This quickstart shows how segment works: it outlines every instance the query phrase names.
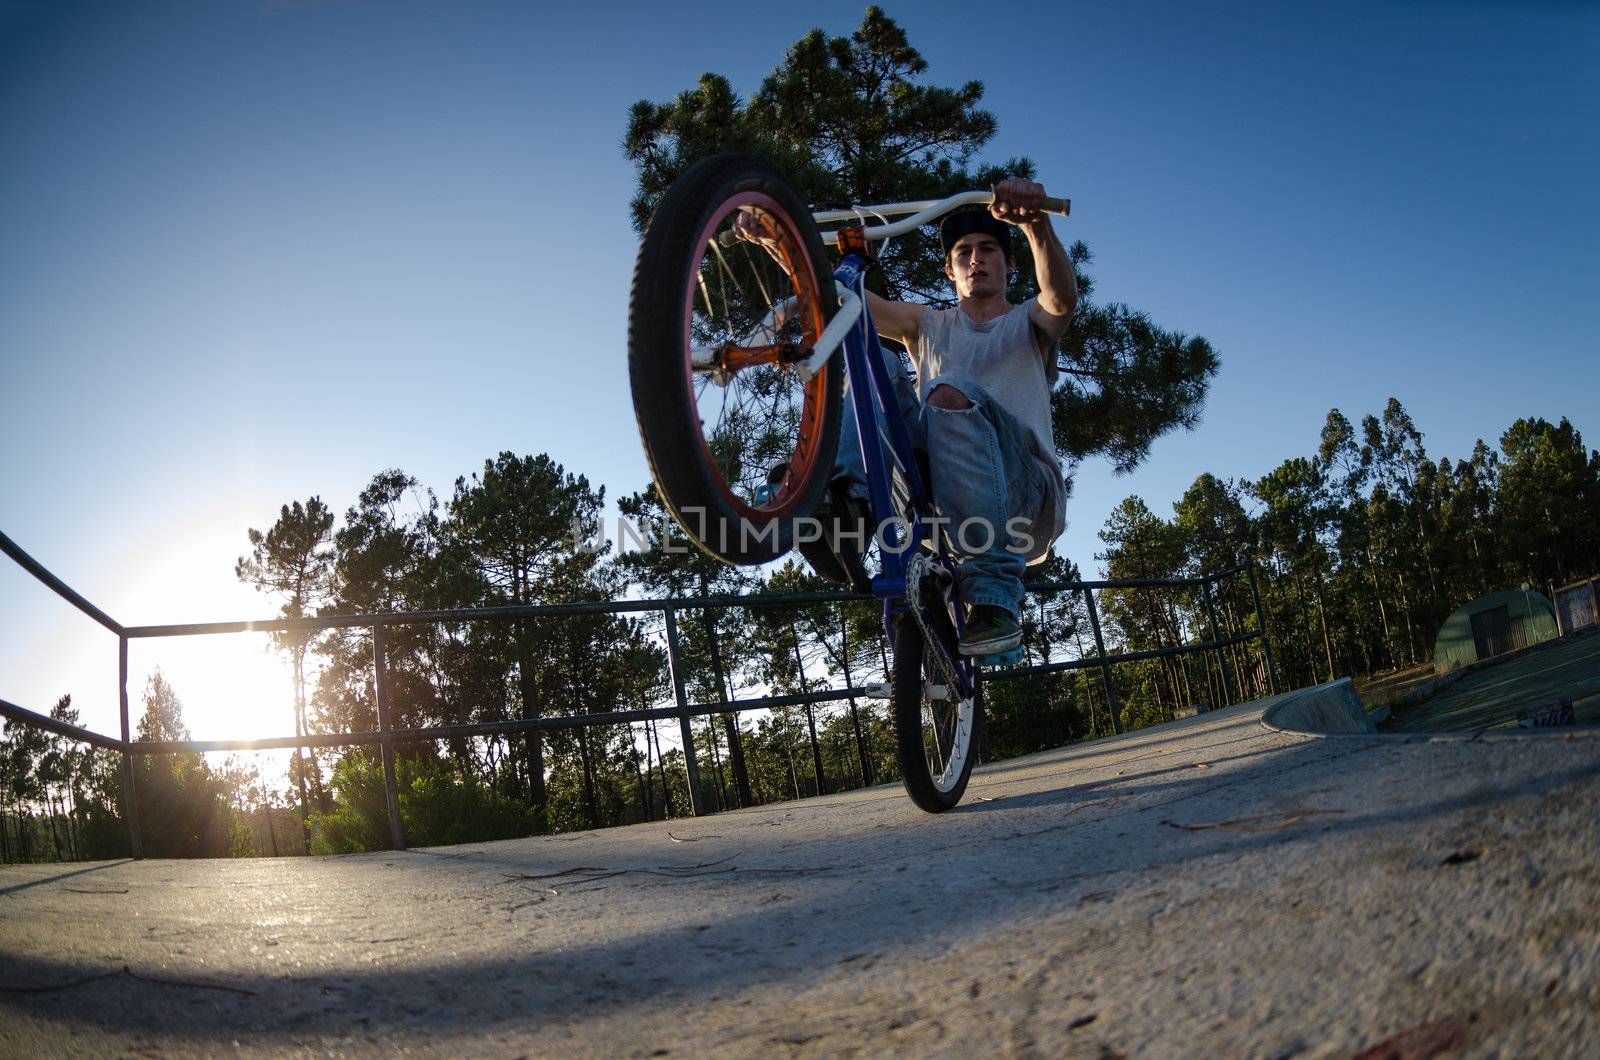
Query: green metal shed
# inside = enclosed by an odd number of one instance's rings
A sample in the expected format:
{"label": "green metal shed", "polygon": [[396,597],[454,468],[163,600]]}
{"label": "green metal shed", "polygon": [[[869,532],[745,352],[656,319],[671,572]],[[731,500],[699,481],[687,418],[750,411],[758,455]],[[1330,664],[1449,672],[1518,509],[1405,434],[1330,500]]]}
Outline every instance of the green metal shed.
{"label": "green metal shed", "polygon": [[1441,670],[1453,668],[1518,649],[1559,636],[1554,607],[1546,596],[1531,590],[1512,590],[1485,595],[1457,608],[1443,624],[1435,641],[1435,667]]}

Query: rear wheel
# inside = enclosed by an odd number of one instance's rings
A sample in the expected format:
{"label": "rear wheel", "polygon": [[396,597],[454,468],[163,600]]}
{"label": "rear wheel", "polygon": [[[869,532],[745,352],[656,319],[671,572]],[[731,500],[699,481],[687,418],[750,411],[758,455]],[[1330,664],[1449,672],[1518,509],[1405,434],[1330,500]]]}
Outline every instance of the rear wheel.
{"label": "rear wheel", "polygon": [[[836,356],[809,380],[802,379],[795,364],[810,353],[838,304],[828,260],[809,210],[774,167],[750,156],[724,155],[702,161],[683,174],[664,197],[649,224],[637,259],[630,310],[629,359],[631,390],[643,444],[660,497],[691,539],[702,549],[730,563],[757,564],[784,554],[794,543],[795,519],[811,515],[828,484],[838,444],[843,368]],[[764,243],[728,238],[743,213],[768,237]]]}
{"label": "rear wheel", "polygon": [[978,693],[962,699],[957,690],[949,686],[916,620],[908,614],[901,617],[895,640],[891,699],[896,732],[898,758],[906,791],[918,808],[935,814],[954,807],[964,794],[974,764],[981,713]]}

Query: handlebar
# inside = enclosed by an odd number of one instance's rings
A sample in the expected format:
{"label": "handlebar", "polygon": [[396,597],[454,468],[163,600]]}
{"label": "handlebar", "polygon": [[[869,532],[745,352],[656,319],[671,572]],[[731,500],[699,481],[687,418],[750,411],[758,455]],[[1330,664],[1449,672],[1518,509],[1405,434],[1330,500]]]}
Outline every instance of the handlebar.
{"label": "handlebar", "polygon": [[[994,198],[992,191],[976,190],[956,194],[941,200],[927,200],[818,212],[812,216],[819,225],[851,220],[863,222],[870,217],[884,217],[911,214],[901,221],[865,228],[864,235],[867,240],[879,240],[899,236],[931,222],[960,207],[972,205],[990,205]],[[1060,216],[1068,216],[1070,212],[1070,199],[1045,196],[1042,205],[1044,212]],[[740,240],[732,230],[719,235],[720,244],[729,248]],[[837,232],[823,233],[823,243],[834,246],[838,239]]]}

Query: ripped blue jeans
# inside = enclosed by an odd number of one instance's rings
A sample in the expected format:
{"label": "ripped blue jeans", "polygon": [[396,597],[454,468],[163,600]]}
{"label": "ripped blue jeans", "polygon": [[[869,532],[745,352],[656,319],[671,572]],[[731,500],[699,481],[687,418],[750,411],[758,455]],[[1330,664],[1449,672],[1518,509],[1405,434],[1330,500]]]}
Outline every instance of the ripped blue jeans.
{"label": "ripped blue jeans", "polygon": [[[896,355],[885,350],[886,362],[890,361],[901,408],[916,443],[927,448],[934,498],[962,561],[957,573],[963,599],[972,604],[993,604],[1016,614],[1023,594],[1022,579],[1028,554],[1037,543],[1027,537],[1035,526],[1046,498],[1045,468],[1033,454],[1022,425],[969,376],[947,375],[931,380],[926,393],[946,384],[966,397],[972,407],[956,410],[918,403]],[[851,479],[850,493],[866,497],[864,463],[856,431],[848,423],[843,433],[835,475]]]}

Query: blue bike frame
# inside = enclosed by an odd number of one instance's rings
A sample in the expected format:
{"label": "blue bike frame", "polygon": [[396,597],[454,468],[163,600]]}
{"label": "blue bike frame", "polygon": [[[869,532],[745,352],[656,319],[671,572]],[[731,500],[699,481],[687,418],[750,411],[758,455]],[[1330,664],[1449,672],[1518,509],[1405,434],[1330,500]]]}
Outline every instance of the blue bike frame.
{"label": "blue bike frame", "polygon": [[[906,575],[910,560],[930,537],[937,555],[949,564],[951,559],[944,535],[933,532],[935,510],[930,485],[923,478],[909,430],[902,416],[894,384],[883,361],[883,350],[867,304],[864,282],[869,260],[854,252],[844,254],[835,271],[835,279],[861,298],[861,315],[844,340],[843,351],[850,388],[852,417],[861,445],[874,526],[880,528],[881,571],[872,578],[872,593],[884,602],[883,620],[889,643],[894,644],[895,619],[908,608]],[[973,694],[976,667],[970,659],[950,652],[950,644],[935,647],[949,658],[961,683],[960,693],[963,699]],[[892,489],[891,456],[904,477],[909,493],[908,516],[896,509]],[[958,635],[963,621],[960,606],[953,617]]]}

